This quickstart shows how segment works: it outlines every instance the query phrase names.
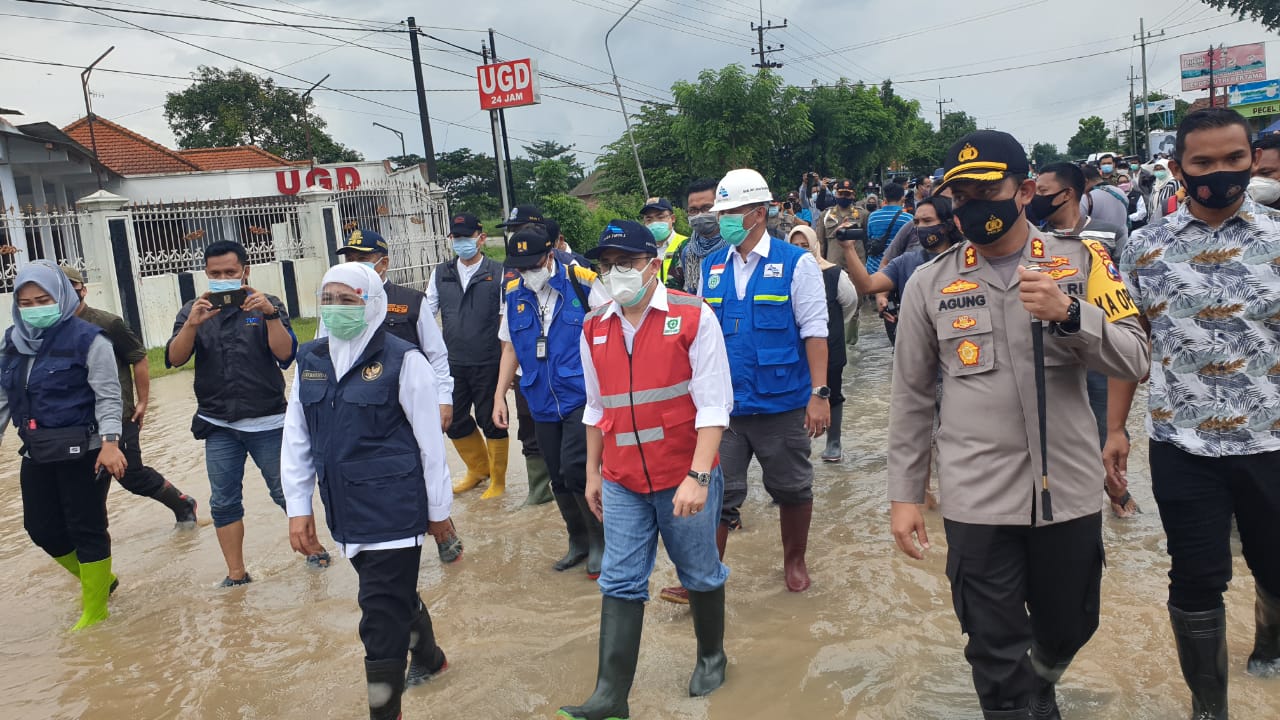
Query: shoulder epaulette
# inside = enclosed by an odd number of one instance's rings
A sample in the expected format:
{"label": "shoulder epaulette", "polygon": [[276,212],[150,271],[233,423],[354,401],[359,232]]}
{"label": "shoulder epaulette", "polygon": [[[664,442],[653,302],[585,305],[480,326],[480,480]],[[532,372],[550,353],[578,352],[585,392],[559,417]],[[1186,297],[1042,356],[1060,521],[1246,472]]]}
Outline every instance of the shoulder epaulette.
{"label": "shoulder epaulette", "polygon": [[579,280],[592,283],[597,279],[597,274],[590,269],[579,265],[572,266],[572,268]]}
{"label": "shoulder epaulette", "polygon": [[506,292],[510,293],[517,289],[520,282],[520,278],[514,278],[516,279],[509,280],[506,285]]}

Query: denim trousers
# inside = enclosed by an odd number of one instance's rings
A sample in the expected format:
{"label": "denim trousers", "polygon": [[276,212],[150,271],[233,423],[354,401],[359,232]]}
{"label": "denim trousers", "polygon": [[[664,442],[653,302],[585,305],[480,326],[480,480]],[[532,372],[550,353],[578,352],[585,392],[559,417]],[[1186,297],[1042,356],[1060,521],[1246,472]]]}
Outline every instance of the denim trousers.
{"label": "denim trousers", "polygon": [[280,476],[280,463],[283,429],[258,432],[246,432],[219,427],[210,432],[205,442],[206,467],[211,489],[210,511],[215,527],[221,527],[240,521],[244,517],[243,498],[243,477],[246,458],[251,455],[264,478],[271,498],[281,509],[285,508]]}

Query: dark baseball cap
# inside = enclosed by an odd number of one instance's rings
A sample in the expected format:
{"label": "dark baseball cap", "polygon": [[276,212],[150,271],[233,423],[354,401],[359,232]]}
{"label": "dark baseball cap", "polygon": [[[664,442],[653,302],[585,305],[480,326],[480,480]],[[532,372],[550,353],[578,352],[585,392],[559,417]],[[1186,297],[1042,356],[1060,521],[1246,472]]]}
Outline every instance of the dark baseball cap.
{"label": "dark baseball cap", "polygon": [[842,179],[836,183],[832,190],[833,192],[846,191],[857,193],[857,188],[854,182],[849,179]]}
{"label": "dark baseball cap", "polygon": [[337,250],[335,254],[344,254],[348,252],[389,254],[389,249],[387,243],[380,234],[372,230],[356,229],[351,234],[346,244]]}
{"label": "dark baseball cap", "polygon": [[934,189],[936,193],[958,180],[997,181],[1009,174],[1024,176],[1028,174],[1030,169],[1025,149],[1011,134],[993,130],[980,130],[965,135],[949,148],[944,159],[944,172],[942,185]]}
{"label": "dark baseball cap", "polygon": [[546,228],[540,223],[529,224],[513,234],[506,242],[506,256],[505,265],[516,270],[536,267],[540,263],[545,255],[553,249],[554,240],[549,235]]}
{"label": "dark baseball cap", "polygon": [[645,205],[641,210],[641,215],[651,212],[662,212],[660,211],[670,212],[674,211],[672,204],[666,198],[652,197],[647,200]]}
{"label": "dark baseball cap", "polygon": [[545,218],[540,210],[534,205],[521,205],[512,209],[511,213],[506,221],[498,224],[498,227],[516,226],[530,224],[541,224],[545,222]]}
{"label": "dark baseball cap", "polygon": [[584,253],[588,259],[596,261],[605,250],[615,249],[634,254],[644,254],[656,256],[658,252],[654,236],[647,227],[635,221],[616,219],[610,221],[600,236],[598,245]]}
{"label": "dark baseball cap", "polygon": [[451,220],[450,235],[457,237],[469,237],[474,235],[482,230],[482,225],[475,215],[468,213],[461,213],[453,216]]}
{"label": "dark baseball cap", "polygon": [[81,272],[77,269],[71,266],[63,264],[58,267],[70,281],[77,284],[84,285],[84,280]]}

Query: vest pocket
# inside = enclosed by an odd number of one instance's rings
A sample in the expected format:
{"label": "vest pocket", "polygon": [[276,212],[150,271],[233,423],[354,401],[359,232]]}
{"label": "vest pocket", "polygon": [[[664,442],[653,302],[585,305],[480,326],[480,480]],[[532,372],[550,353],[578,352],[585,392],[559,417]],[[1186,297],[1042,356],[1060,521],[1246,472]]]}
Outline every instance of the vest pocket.
{"label": "vest pocket", "polygon": [[343,520],[341,531],[365,536],[402,533],[401,537],[416,535],[421,531],[416,525],[420,515],[425,518],[425,489],[417,453],[398,453],[346,461],[339,464],[344,489],[345,507],[336,509],[335,514]]}
{"label": "vest pocket", "polygon": [[760,375],[759,382],[756,386],[756,391],[765,396],[788,394],[796,389],[801,366],[801,360],[798,347],[794,345],[788,345],[781,347],[757,347],[758,371]]}
{"label": "vest pocket", "polygon": [[754,326],[760,329],[775,330],[788,329],[794,322],[792,310],[787,300],[771,300],[767,301],[756,299],[753,309],[754,315]]}
{"label": "vest pocket", "polygon": [[345,403],[363,406],[382,406],[388,402],[389,388],[387,384],[380,383],[376,385],[361,381],[347,385],[342,391],[342,398]]}
{"label": "vest pocket", "polygon": [[986,372],[995,369],[995,344],[989,310],[976,308],[967,311],[936,316],[940,360],[944,369],[949,375],[958,377]]}
{"label": "vest pocket", "polygon": [[328,386],[327,380],[308,380],[304,379],[299,381],[299,399],[302,404],[307,405],[311,405],[319,403],[324,400]]}

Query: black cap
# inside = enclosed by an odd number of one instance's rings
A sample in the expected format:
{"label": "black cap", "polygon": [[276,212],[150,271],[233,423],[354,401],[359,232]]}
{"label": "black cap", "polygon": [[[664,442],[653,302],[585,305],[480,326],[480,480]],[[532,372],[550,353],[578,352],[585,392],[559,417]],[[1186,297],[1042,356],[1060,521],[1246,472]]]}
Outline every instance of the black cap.
{"label": "black cap", "polygon": [[587,259],[597,260],[603,252],[609,249],[615,249],[634,254],[646,254],[656,256],[658,252],[654,236],[647,227],[635,221],[617,219],[610,221],[600,236],[598,245],[585,253]]}
{"label": "black cap", "polygon": [[935,188],[934,193],[958,180],[995,181],[1001,179],[1007,174],[1025,176],[1030,170],[1025,149],[1011,134],[993,130],[980,130],[965,135],[949,148],[944,159],[943,185]]}
{"label": "black cap", "polygon": [[546,229],[541,223],[529,224],[513,234],[506,242],[506,266],[517,269],[533,268],[539,264],[547,253],[552,250],[554,241],[548,234]]}
{"label": "black cap", "polygon": [[349,252],[390,254],[387,243],[380,234],[372,230],[356,229],[351,234],[346,244],[337,250],[336,254],[345,254]]}
{"label": "black cap", "polygon": [[667,198],[653,197],[647,200],[645,205],[641,210],[641,215],[651,212],[659,212],[663,211],[670,212],[674,212],[673,206]]}
{"label": "black cap", "polygon": [[539,209],[534,205],[521,205],[512,209],[511,213],[506,221],[497,225],[501,227],[515,226],[529,224],[541,224],[545,222],[545,218]]}
{"label": "black cap", "polygon": [[848,179],[842,179],[837,182],[832,190],[833,192],[844,191],[857,192],[857,188],[854,182]]}
{"label": "black cap", "polygon": [[451,220],[450,235],[457,237],[469,237],[474,235],[482,230],[482,224],[475,215],[468,213],[461,213],[453,216]]}

